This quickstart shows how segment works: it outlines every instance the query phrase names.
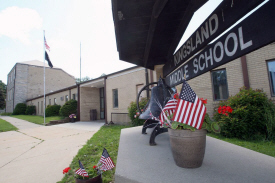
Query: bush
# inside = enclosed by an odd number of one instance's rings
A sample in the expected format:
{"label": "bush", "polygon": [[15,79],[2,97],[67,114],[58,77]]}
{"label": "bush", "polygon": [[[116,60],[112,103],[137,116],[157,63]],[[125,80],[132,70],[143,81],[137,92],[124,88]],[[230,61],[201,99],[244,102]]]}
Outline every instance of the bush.
{"label": "bush", "polygon": [[59,114],[64,117],[67,117],[72,114],[76,114],[77,112],[77,101],[75,100],[70,100],[66,102],[60,109]]}
{"label": "bush", "polygon": [[36,106],[30,105],[32,106],[27,106],[25,114],[28,115],[35,115],[36,113]]}
{"label": "bush", "polygon": [[45,117],[56,116],[60,115],[59,114],[59,113],[61,106],[59,105],[48,105],[45,110]]}
{"label": "bush", "polygon": [[221,134],[226,137],[234,137],[247,140],[267,138],[265,139],[274,139],[275,133],[275,105],[269,100],[264,92],[260,90],[256,90],[241,88],[239,93],[232,97],[227,100],[220,103],[222,105],[230,106],[233,110],[233,112],[227,116],[220,114],[214,114],[214,119],[218,121],[223,120],[224,124],[222,125],[222,129]]}
{"label": "bush", "polygon": [[13,113],[9,113],[3,112],[5,113],[1,113],[0,115],[3,116],[11,116],[12,114]]}
{"label": "bush", "polygon": [[18,103],[15,108],[13,112],[13,115],[25,115],[26,109],[27,108],[26,104],[22,103]]}
{"label": "bush", "polygon": [[[144,125],[142,124],[146,121],[145,120],[139,119],[139,115],[137,115],[138,110],[137,107],[136,102],[131,102],[129,107],[128,108],[128,114],[131,120],[132,125],[135,126]],[[147,103],[148,102],[147,98],[142,98],[140,102],[139,101],[139,105],[140,109],[143,109]]]}

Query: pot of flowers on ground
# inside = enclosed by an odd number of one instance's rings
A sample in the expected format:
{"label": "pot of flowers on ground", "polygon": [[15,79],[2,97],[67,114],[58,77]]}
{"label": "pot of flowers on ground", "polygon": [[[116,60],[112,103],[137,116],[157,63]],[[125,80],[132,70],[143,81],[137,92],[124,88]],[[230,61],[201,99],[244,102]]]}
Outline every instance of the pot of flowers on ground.
{"label": "pot of flowers on ground", "polygon": [[76,115],[75,114],[71,114],[70,116],[69,114],[69,118],[70,118],[72,123],[75,122],[76,119]]}
{"label": "pot of flowers on ground", "polygon": [[[104,148],[102,155],[97,165],[94,165],[92,170],[88,170],[86,171],[83,165],[79,159],[79,166],[80,168],[75,171],[75,182],[78,183],[102,183],[102,173],[115,167],[115,166],[106,149]],[[68,167],[63,170],[63,174],[68,173],[71,169],[72,168]]]}
{"label": "pot of flowers on ground", "polygon": [[206,135],[207,131],[211,131],[219,133],[220,127],[218,123],[211,121],[206,111],[205,103],[206,104],[208,99],[199,98],[191,88],[186,81],[184,81],[180,95],[176,94],[173,99],[169,100],[162,110],[160,117],[160,122],[163,127],[168,127],[171,148],[174,160],[177,166],[184,168],[197,168],[201,166],[204,158],[206,143]]}

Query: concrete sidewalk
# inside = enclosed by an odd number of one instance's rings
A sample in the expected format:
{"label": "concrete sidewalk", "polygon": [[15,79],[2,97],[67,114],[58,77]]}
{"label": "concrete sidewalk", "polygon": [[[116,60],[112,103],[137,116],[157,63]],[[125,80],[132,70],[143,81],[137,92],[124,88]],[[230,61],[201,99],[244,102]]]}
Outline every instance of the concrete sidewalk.
{"label": "concrete sidewalk", "polygon": [[175,165],[170,146],[168,133],[163,133],[156,137],[157,146],[149,146],[149,140],[151,129],[148,129],[148,135],[141,135],[141,127],[123,129],[121,132],[115,177],[115,183],[199,183],[275,183],[275,158],[238,146],[213,138],[207,136],[206,143],[206,150],[204,160],[202,165],[200,168],[192,169],[181,168]]}
{"label": "concrete sidewalk", "polygon": [[69,166],[73,158],[86,142],[89,139],[97,132],[104,123],[105,122],[83,122],[69,123],[52,126],[44,126],[38,125],[22,120],[10,117],[2,116],[0,118],[1,118],[9,122],[18,128],[20,130],[16,131],[4,132],[0,133],[0,182],[25,183],[35,183],[39,182],[44,183],[53,183],[61,180],[63,176],[62,172],[64,168]]}

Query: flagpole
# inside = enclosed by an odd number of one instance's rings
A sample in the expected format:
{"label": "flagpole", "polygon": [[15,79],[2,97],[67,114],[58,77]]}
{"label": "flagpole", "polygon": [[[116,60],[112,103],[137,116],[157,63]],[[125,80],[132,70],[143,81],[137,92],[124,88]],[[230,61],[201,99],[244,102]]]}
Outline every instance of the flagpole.
{"label": "flagpole", "polygon": [[44,34],[43,40],[44,44],[43,43],[44,47],[43,57],[44,61],[44,126],[45,124],[45,30],[43,30]]}
{"label": "flagpole", "polygon": [[80,43],[80,84],[81,82],[81,41]]}

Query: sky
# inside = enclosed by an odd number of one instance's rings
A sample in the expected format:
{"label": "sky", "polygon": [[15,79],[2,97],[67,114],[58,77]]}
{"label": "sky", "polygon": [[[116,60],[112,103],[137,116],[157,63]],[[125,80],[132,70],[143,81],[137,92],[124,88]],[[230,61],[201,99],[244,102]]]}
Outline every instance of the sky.
{"label": "sky", "polygon": [[[131,67],[135,65],[119,60],[116,44],[111,4],[111,0],[35,0],[0,0],[0,80],[7,84],[7,76],[17,62],[29,61],[34,60],[44,61],[43,29],[45,32],[45,36],[50,49],[49,56],[54,67],[61,68],[68,73],[77,78],[80,78],[80,41],[81,43],[81,78],[87,76],[91,78],[96,78],[102,75],[103,73],[108,74]],[[219,4],[222,0],[209,0],[199,11],[194,14],[192,21],[184,34],[179,46],[183,44],[184,42]]]}

